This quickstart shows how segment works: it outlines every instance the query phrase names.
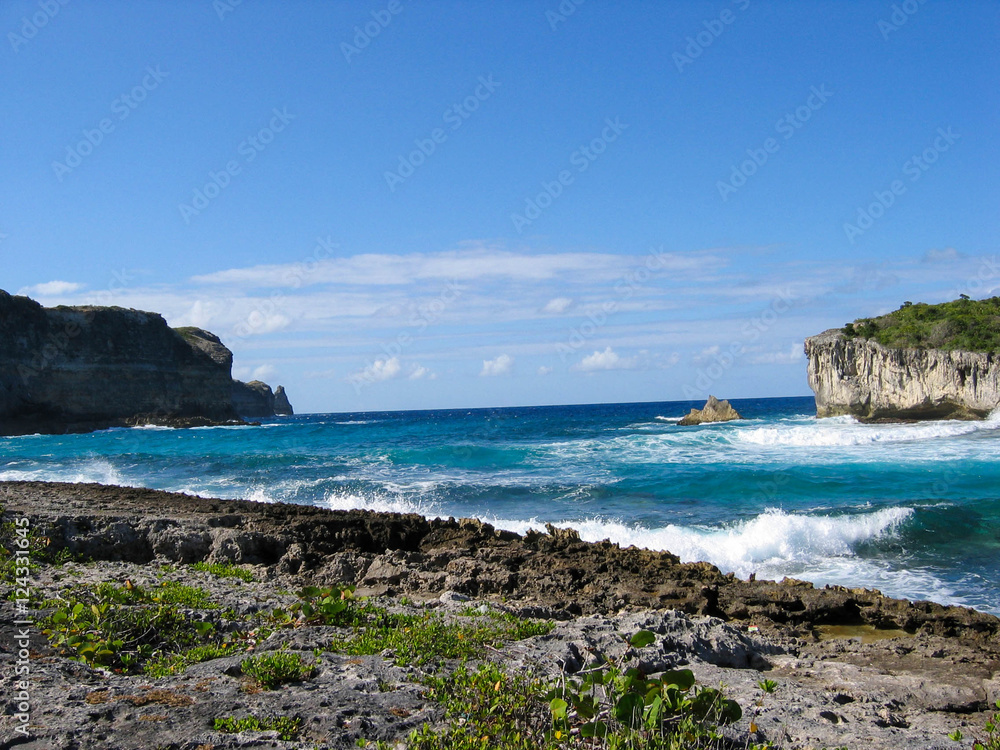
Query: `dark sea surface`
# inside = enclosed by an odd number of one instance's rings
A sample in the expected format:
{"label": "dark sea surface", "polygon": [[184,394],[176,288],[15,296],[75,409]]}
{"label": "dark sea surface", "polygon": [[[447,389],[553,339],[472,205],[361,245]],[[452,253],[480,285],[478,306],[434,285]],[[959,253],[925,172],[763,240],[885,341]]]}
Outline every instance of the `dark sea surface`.
{"label": "dark sea surface", "polygon": [[812,397],[733,400],[744,421],[684,428],[674,424],[695,403],[681,402],[345,414],[305,415],[269,421],[259,428],[116,429],[83,435],[0,437],[0,480],[28,479],[144,486],[216,497],[418,513],[428,516],[476,517],[519,532],[548,523],[577,528],[586,540],[604,539],[674,552],[686,561],[707,560],[742,577],[777,578],[792,576],[823,584],[873,587],[893,596],[961,604],[1000,614],[1000,416],[984,421],[862,426],[849,418],[815,420]]}

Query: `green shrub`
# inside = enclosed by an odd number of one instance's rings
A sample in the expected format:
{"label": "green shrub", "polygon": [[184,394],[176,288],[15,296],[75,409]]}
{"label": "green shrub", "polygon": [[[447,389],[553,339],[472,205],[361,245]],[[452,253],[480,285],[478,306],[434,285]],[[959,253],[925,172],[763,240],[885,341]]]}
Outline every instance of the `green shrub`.
{"label": "green shrub", "polygon": [[262,654],[245,659],[241,664],[241,669],[243,673],[253,678],[266,690],[272,689],[283,683],[304,680],[311,676],[315,670],[315,663],[304,663],[300,653],[279,651]]}
{"label": "green shrub", "polygon": [[[713,688],[698,687],[690,670],[668,672],[653,680],[634,669],[624,669],[624,656],[621,663],[592,666],[578,677],[552,686],[524,674],[510,675],[494,664],[483,664],[473,670],[463,666],[451,674],[427,678],[427,697],[445,707],[447,727],[435,730],[426,725],[410,734],[406,746],[412,750],[510,750],[582,748],[606,748],[616,750],[702,750],[725,747],[717,726],[738,720],[742,713],[740,707]],[[648,631],[640,631],[628,642],[637,649],[652,642],[655,636]],[[749,750],[763,750],[762,746],[740,743]]]}
{"label": "green shrub", "polygon": [[255,578],[252,572],[240,567],[232,564],[196,562],[191,567],[195,570],[208,573],[220,578],[233,578],[241,580],[245,582],[253,582]]}
{"label": "green shrub", "polygon": [[397,664],[409,664],[422,665],[433,659],[466,659],[480,656],[485,646],[498,647],[507,642],[547,633],[552,629],[553,623],[529,620],[493,613],[489,615],[450,621],[429,613],[414,615],[389,614],[382,612],[365,624],[355,626],[353,634],[333,639],[330,650],[356,655],[372,655],[389,648],[395,653]]}
{"label": "green shrub", "polygon": [[164,677],[182,672],[185,668],[193,664],[233,655],[243,649],[242,644],[232,643],[212,644],[195,646],[176,654],[163,655],[146,663],[143,669],[144,673],[154,678]]}
{"label": "green shrub", "polygon": [[106,582],[91,586],[82,586],[69,590],[64,597],[46,603],[53,605],[53,611],[42,621],[43,631],[53,646],[65,653],[93,665],[99,665],[130,673],[140,671],[146,662],[184,651],[214,636],[214,627],[211,623],[194,619],[178,606],[207,609],[214,607],[203,590],[172,582],[150,590],[127,582],[121,586]]}
{"label": "green shrub", "polygon": [[214,719],[214,728],[218,731],[229,733],[238,733],[246,731],[271,731],[276,730],[279,734],[279,739],[286,741],[292,741],[297,737],[302,722],[301,718],[296,718],[284,716],[262,717],[249,716],[239,719],[232,717],[221,717]]}

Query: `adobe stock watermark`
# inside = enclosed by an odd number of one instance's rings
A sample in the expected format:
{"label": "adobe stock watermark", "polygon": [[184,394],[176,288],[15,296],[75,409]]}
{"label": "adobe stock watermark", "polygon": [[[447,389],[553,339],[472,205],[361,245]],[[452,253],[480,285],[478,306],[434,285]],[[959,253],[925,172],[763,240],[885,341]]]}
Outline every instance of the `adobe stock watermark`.
{"label": "adobe stock watermark", "polygon": [[877,23],[878,29],[885,41],[889,40],[890,34],[900,30],[909,20],[911,16],[915,15],[927,0],[904,0],[904,2],[890,6],[892,11],[888,20],[880,19]]}
{"label": "adobe stock watermark", "polygon": [[562,0],[559,4],[556,10],[547,10],[545,14],[546,19],[549,24],[551,29],[555,31],[561,23],[565,23],[576,11],[579,6],[583,4],[586,0]]}
{"label": "adobe stock watermark", "polygon": [[30,563],[30,520],[26,517],[19,517],[14,520],[13,557],[15,617],[11,652],[16,655],[14,667],[14,678],[11,682],[10,702],[17,711],[13,714],[15,734],[30,738],[29,726],[31,719],[32,700],[28,678],[31,674],[30,651],[30,633],[34,624],[29,607],[32,587]]}
{"label": "adobe stock watermark", "polygon": [[38,10],[31,15],[22,17],[22,24],[19,29],[20,33],[8,32],[8,39],[15,54],[19,52],[20,48],[26,45],[38,35],[39,31],[47,26],[59,13],[62,7],[68,5],[71,0],[39,0],[38,5]]}
{"label": "adobe stock watermark", "polygon": [[234,12],[238,6],[242,4],[244,0],[213,0],[212,5],[220,21],[224,21],[226,16],[230,13]]}
{"label": "adobe stock watermark", "polygon": [[1000,257],[994,255],[989,258],[982,258],[980,265],[975,275],[966,280],[961,286],[953,290],[950,294],[950,299],[957,299],[963,295],[973,298],[977,298],[983,294],[991,293],[997,288],[998,284],[989,282],[1000,282]]}
{"label": "adobe stock watermark", "polygon": [[682,390],[686,399],[694,400],[704,398],[714,384],[736,365],[749,350],[748,346],[756,342],[785,314],[791,309],[798,297],[789,287],[780,291],[760,313],[744,321],[740,329],[739,338],[734,339],[727,348],[712,353],[712,362],[705,367],[698,369],[694,383],[684,385]]}
{"label": "adobe stock watermark", "polygon": [[351,58],[359,54],[370,45],[373,40],[391,23],[394,17],[402,12],[403,8],[400,0],[391,0],[384,9],[371,11],[372,20],[368,21],[362,26],[354,26],[353,45],[346,42],[341,43],[340,48],[347,62],[351,65]]}
{"label": "adobe stock watermark", "polygon": [[435,127],[426,138],[418,138],[414,140],[415,149],[406,155],[399,155],[397,168],[392,171],[385,171],[384,177],[391,192],[395,192],[398,186],[415,173],[438,148],[448,140],[450,134],[456,131],[478,110],[482,103],[488,100],[502,84],[492,78],[492,73],[486,77],[478,76],[477,85],[471,94],[459,102],[455,103],[445,110],[442,119],[447,128]]}
{"label": "adobe stock watermark", "polygon": [[[843,228],[848,241],[853,245],[857,239],[874,226],[907,190],[907,185],[900,178],[891,182],[885,190],[876,190],[873,194],[874,200],[866,206],[858,206],[855,223],[845,222]],[[903,175],[909,177],[909,183],[915,183],[937,162],[941,155],[949,150],[961,137],[953,132],[951,126],[937,129],[937,135],[931,144],[919,154],[915,154],[902,165]]]}
{"label": "adobe stock watermark", "polygon": [[[749,158],[736,165],[732,165],[731,175],[727,181],[718,180],[716,184],[721,199],[726,202],[731,194],[736,193],[769,159],[780,150],[781,144],[775,137],[765,139],[760,148],[748,148],[746,152]],[[786,141],[792,138],[811,118],[814,113],[821,109],[834,93],[826,88],[826,84],[821,84],[818,88],[813,85],[804,104],[799,106],[792,112],[787,113],[775,123],[775,131]]]}
{"label": "adobe stock watermark", "polygon": [[254,134],[242,140],[236,149],[237,153],[243,160],[231,159],[218,171],[211,170],[208,174],[209,180],[202,186],[193,189],[191,203],[178,203],[179,214],[186,224],[190,224],[192,218],[201,214],[231,183],[233,178],[241,174],[243,166],[251,163],[274,141],[277,134],[283,132],[296,115],[290,114],[286,106],[281,109],[273,108],[269,123],[261,128]]}
{"label": "adobe stock watermark", "polygon": [[82,132],[82,138],[74,145],[67,146],[64,161],[52,161],[53,172],[60,183],[101,145],[107,136],[113,133],[119,123],[127,119],[130,115],[169,75],[158,66],[147,67],[145,76],[129,92],[121,94],[111,102],[110,112],[113,117],[102,118],[94,128],[85,128]]}
{"label": "adobe stock watermark", "polygon": [[[674,51],[672,59],[679,72],[683,72],[686,67],[690,65],[703,54],[705,50],[713,44],[737,18],[736,14],[728,8],[724,8],[717,18],[706,20],[702,23],[703,29],[696,33],[694,37],[689,36],[684,39],[687,43],[682,52]],[[751,4],[749,0],[732,0],[733,4],[742,12],[747,10]]]}
{"label": "adobe stock watermark", "polygon": [[418,305],[407,321],[407,328],[398,332],[394,338],[381,343],[380,347],[382,354],[373,361],[369,360],[361,371],[349,375],[347,380],[353,387],[357,396],[366,387],[395,375],[399,367],[398,357],[407,349],[415,343],[419,336],[425,332],[428,327],[438,322],[446,310],[460,298],[463,291],[457,278],[447,281],[445,286],[433,300]]}
{"label": "adobe stock watermark", "polygon": [[[512,212],[510,217],[515,229],[520,233],[542,215],[575,179],[575,175],[570,169],[562,169],[554,180],[541,182],[542,191],[535,196],[525,198],[525,207],[523,213]],[[588,144],[582,145],[570,154],[569,159],[570,165],[576,168],[576,173],[581,174],[606,151],[609,144],[615,142],[629,126],[621,122],[619,117],[605,119],[605,126],[598,137],[593,138]]]}
{"label": "adobe stock watermark", "polygon": [[668,267],[667,254],[660,245],[660,248],[650,248],[643,264],[626,272],[613,286],[615,297],[604,300],[596,312],[588,312],[586,316],[587,320],[578,326],[571,327],[567,343],[557,343],[556,349],[563,363],[588,343],[606,325],[612,317],[621,311],[623,304],[632,298],[640,288],[654,276]]}

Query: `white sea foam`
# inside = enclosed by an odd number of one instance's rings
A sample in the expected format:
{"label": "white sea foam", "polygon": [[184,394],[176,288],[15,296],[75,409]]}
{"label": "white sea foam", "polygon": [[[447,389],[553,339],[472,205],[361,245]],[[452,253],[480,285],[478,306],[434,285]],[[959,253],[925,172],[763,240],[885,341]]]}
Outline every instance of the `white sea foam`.
{"label": "white sea foam", "polygon": [[[913,513],[912,508],[896,507],[871,512],[837,516],[792,514],[774,508],[751,519],[720,528],[710,528],[673,525],[651,529],[607,519],[596,518],[555,523],[557,527],[576,529],[585,541],[610,540],[623,546],[635,546],[672,552],[686,562],[707,561],[742,578],[755,574],[760,578],[800,577],[820,585],[829,583],[880,588],[894,595],[958,603],[952,589],[929,573],[888,570],[884,563],[860,558],[856,555],[857,545],[892,536]],[[518,533],[542,529],[545,525],[536,519],[518,520],[484,517],[484,521]]]}
{"label": "white sea foam", "polygon": [[0,472],[0,481],[43,481],[77,483],[95,483],[107,485],[130,486],[142,486],[126,478],[116,466],[105,458],[93,458],[79,462],[75,461],[65,464],[54,465],[46,464],[34,464],[21,468],[10,468]]}
{"label": "white sea foam", "polygon": [[871,425],[861,424],[849,417],[818,420],[814,420],[811,424],[785,425],[736,430],[731,435],[732,440],[737,443],[766,446],[803,447],[845,447],[884,443],[905,443],[952,438],[979,432],[1000,429],[1000,419],[995,411],[989,419],[977,422],[959,421],[947,421],[913,424]]}
{"label": "white sea foam", "polygon": [[361,493],[337,490],[325,494],[322,504],[333,510],[366,510],[380,512],[402,513],[406,514],[412,513],[431,518],[440,517],[440,508],[436,503],[422,498],[411,498],[404,495],[377,492]]}

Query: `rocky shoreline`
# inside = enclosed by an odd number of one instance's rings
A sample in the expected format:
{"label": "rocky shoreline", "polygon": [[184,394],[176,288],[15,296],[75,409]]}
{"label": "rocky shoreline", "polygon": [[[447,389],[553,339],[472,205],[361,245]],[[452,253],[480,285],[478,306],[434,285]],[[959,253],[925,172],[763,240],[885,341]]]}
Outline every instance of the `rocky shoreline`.
{"label": "rocky shoreline", "polygon": [[[384,607],[461,618],[477,611],[548,621],[552,631],[486,649],[481,658],[552,680],[589,666],[598,655],[631,660],[649,673],[688,665],[703,685],[726,684],[726,694],[744,707],[744,719],[724,729],[735,747],[768,740],[778,747],[952,748],[972,746],[946,738],[956,728],[970,736],[983,724],[986,709],[1000,694],[1000,619],[970,609],[891,599],[876,592],[838,587],[816,588],[802,581],[742,581],[705,563],[684,564],[671,554],[581,541],[573,531],[551,528],[521,536],[474,521],[208,499],[135,488],[18,482],[0,484],[5,524],[24,518],[42,551],[30,575],[35,621],[41,622],[69,587],[111,582],[147,590],[166,584],[199,587],[226,616],[191,610],[190,617],[212,617],[220,629],[252,615],[295,605],[294,592],[305,586],[355,585],[357,594]],[[14,692],[18,654],[14,580],[5,578],[0,613],[0,671],[7,695],[0,745],[33,748],[121,748],[354,747],[359,740],[398,742],[423,725],[440,726],[445,714],[419,683],[420,667],[398,665],[390,652],[351,657],[325,648],[340,629],[329,626],[272,629],[261,642],[247,642],[248,653],[299,652],[315,662],[311,678],[269,691],[249,691],[239,669],[243,651],[196,663],[166,677],[123,673],[65,658],[34,625],[30,630],[30,738],[18,733]],[[213,727],[213,719],[259,713],[294,715],[304,722],[296,739],[280,739],[275,731],[222,732]],[[249,580],[217,577],[191,566],[197,562],[240,567]],[[657,635],[656,643],[631,651],[621,636],[646,628]],[[758,682],[765,677],[778,683],[777,691],[762,703]]]}

